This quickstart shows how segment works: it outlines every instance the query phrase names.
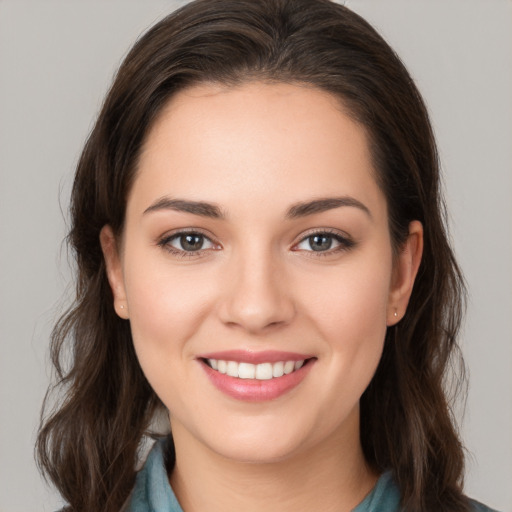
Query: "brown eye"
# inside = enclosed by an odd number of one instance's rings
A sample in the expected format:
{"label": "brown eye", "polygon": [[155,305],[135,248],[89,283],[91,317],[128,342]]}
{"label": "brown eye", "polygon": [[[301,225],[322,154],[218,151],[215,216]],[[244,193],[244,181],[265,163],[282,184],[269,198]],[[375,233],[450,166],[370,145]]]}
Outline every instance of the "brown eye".
{"label": "brown eye", "polygon": [[332,253],[353,247],[354,243],[353,241],[337,233],[326,232],[324,231],[318,231],[320,232],[313,233],[303,239],[295,246],[294,250],[321,253]]}
{"label": "brown eye", "polygon": [[316,234],[311,236],[307,239],[310,247],[314,251],[324,251],[329,249],[332,247],[333,241],[332,236],[324,234]]}
{"label": "brown eye", "polygon": [[170,251],[178,253],[189,253],[198,252],[202,250],[211,249],[215,247],[214,243],[207,237],[201,233],[197,232],[180,232],[165,238],[158,243],[163,247],[165,247]]}
{"label": "brown eye", "polygon": [[183,235],[180,235],[177,240],[178,240],[181,249],[187,251],[195,251],[199,250],[203,248],[204,240],[205,236],[198,234],[187,234]]}

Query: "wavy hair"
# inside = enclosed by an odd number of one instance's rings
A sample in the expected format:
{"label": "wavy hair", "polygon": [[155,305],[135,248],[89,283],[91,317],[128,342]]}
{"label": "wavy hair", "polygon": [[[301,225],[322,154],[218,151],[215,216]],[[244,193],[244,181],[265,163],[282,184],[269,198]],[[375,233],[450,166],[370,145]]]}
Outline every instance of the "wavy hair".
{"label": "wavy hair", "polygon": [[[462,277],[450,247],[446,231],[446,216],[440,188],[438,155],[426,108],[414,83],[398,56],[367,22],[347,8],[327,0],[196,0],[161,20],[137,41],[120,67],[79,159],[71,199],[71,228],[68,239],[77,263],[76,301],[53,329],[51,355],[57,378],[45,401],[36,449],[39,465],[55,484],[73,512],[119,510],[133,486],[140,442],[160,404],[141,370],[132,343],[129,322],[116,316],[99,240],[100,229],[108,223],[118,235],[123,227],[127,196],[134,179],[141,147],[152,123],[173,94],[193,85],[209,82],[231,85],[257,81],[309,84],[339,98],[347,113],[365,128],[368,135],[377,180],[387,199],[390,231],[394,250],[398,252],[408,233],[409,221],[420,220],[424,228],[424,254],[407,311],[402,321],[387,330],[382,359],[370,384],[361,399],[361,442],[367,462],[377,471],[392,470],[401,492],[403,508],[408,511],[462,512],[469,510],[462,488],[464,454],[451,412],[445,377],[459,366],[455,382],[463,382],[464,374],[456,340],[462,317],[465,293]],[[51,390],[60,392],[60,401],[51,409]]]}

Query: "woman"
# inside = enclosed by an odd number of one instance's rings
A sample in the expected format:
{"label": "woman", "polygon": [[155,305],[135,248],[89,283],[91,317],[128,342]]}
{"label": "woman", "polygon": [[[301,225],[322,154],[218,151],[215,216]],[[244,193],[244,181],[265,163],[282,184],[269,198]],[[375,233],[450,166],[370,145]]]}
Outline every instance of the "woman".
{"label": "woman", "polygon": [[[54,330],[53,355],[66,395],[60,407],[42,426],[38,440],[39,460],[73,510],[294,510],[370,510],[453,511],[488,510],[462,494],[463,455],[443,387],[443,377],[456,352],[464,291],[461,276],[445,235],[435,142],[421,97],[397,56],[366,22],[342,6],[323,0],[199,0],[161,21],[136,43],[122,65],[80,159],[73,188],[71,241],[78,263],[77,303]],[[139,474],[134,471],[144,434],[160,411],[169,415],[171,434],[157,441]],[[65,371],[58,361],[68,343],[72,343],[72,366]]]}

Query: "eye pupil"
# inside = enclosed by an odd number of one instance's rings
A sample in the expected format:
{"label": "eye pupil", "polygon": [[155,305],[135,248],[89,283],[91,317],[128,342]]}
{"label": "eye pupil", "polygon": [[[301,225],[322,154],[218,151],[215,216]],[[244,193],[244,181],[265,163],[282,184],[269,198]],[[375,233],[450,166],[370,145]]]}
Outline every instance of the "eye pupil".
{"label": "eye pupil", "polygon": [[322,234],[317,234],[309,237],[309,241],[311,248],[315,251],[324,251],[330,249],[332,245],[332,237]]}
{"label": "eye pupil", "polygon": [[180,243],[183,249],[187,251],[197,251],[201,249],[203,244],[203,236],[198,234],[185,234],[180,237]]}

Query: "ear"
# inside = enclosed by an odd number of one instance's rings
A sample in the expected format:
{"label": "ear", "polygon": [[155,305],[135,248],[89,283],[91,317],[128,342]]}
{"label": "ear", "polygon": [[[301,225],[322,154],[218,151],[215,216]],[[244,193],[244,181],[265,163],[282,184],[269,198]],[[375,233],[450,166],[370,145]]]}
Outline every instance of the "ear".
{"label": "ear", "polygon": [[100,242],[105,262],[107,275],[114,299],[114,308],[118,316],[124,319],[129,319],[128,305],[126,297],[123,272],[119,250],[118,246],[118,242],[110,226],[105,224],[100,233]]}
{"label": "ear", "polygon": [[421,261],[423,249],[423,227],[420,221],[414,220],[409,225],[409,234],[398,255],[394,264],[393,273],[388,302],[387,321],[387,325],[391,326],[399,322],[404,315],[411,295],[414,283]]}

